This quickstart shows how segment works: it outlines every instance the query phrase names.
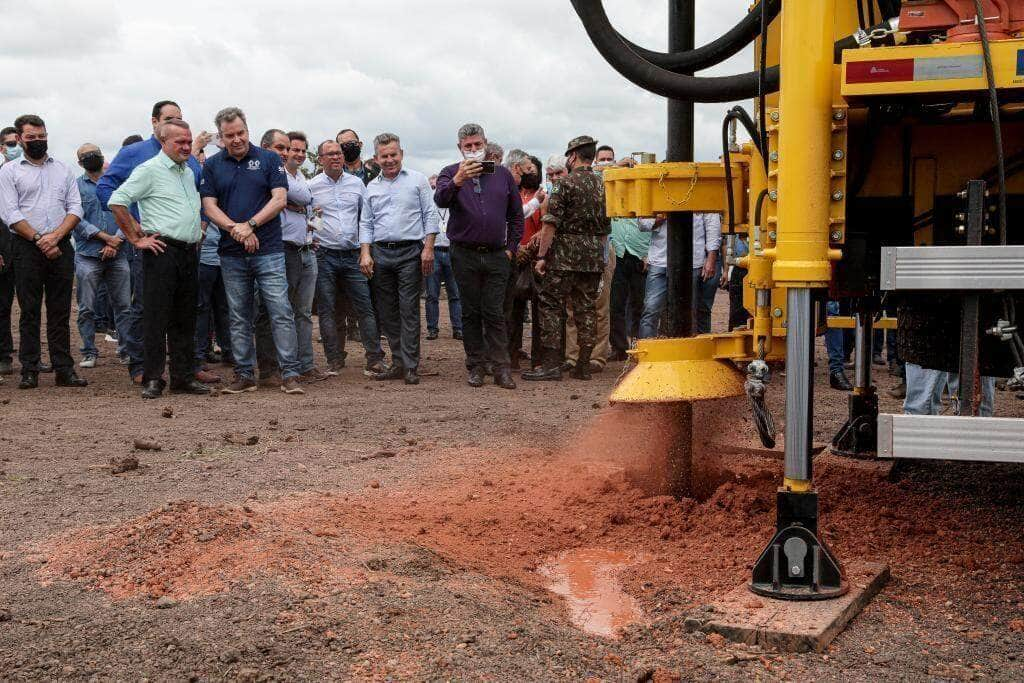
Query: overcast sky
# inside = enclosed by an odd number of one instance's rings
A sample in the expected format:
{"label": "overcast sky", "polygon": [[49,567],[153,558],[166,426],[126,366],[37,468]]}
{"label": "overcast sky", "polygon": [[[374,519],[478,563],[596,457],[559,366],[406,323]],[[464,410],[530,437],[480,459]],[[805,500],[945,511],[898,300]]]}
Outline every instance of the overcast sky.
{"label": "overcast sky", "polygon": [[[5,31],[0,60],[5,85],[0,89],[0,119],[10,123],[19,113],[37,113],[47,121],[52,154],[71,163],[78,144],[96,142],[110,159],[128,134],[150,135],[150,108],[157,99],[176,99],[194,130],[212,129],[214,113],[223,106],[239,105],[246,113],[255,143],[266,128],[303,129],[314,144],[346,127],[356,129],[370,150],[372,136],[386,130],[401,135],[408,165],[429,174],[455,158],[455,133],[462,122],[476,121],[507,150],[518,146],[542,158],[562,150],[569,139],[584,132],[614,146],[620,156],[636,151],[656,152],[660,161],[665,149],[665,100],[640,90],[615,73],[592,47],[568,0],[295,0],[286,3],[255,0],[235,3],[120,1],[33,0]],[[664,0],[606,0],[606,8],[618,29],[638,44],[665,49],[667,4]],[[743,17],[750,0],[697,0],[697,45],[717,36]],[[721,118],[729,104],[698,105],[697,158],[714,159],[719,155]],[[745,51],[709,74],[752,70],[752,56]]]}

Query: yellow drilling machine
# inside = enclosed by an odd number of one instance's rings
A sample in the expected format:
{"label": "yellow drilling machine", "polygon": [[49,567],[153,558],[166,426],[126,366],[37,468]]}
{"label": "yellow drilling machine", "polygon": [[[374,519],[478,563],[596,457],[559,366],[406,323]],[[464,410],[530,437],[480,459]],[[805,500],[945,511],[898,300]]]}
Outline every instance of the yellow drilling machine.
{"label": "yellow drilling machine", "polygon": [[[632,43],[613,27],[600,0],[571,0],[592,42],[609,65],[634,84],[669,99],[667,162],[604,171],[609,217],[646,217],[667,213],[669,275],[668,325],[673,337],[639,341],[633,353],[636,365],[614,390],[613,402],[689,404],[693,401],[747,394],[764,445],[774,446],[775,429],[764,399],[772,361],[785,361],[784,477],[777,496],[777,529],[753,567],[750,589],[765,596],[794,600],[830,599],[847,591],[840,563],[818,534],[818,500],[812,482],[813,363],[815,337],[828,323],[823,303],[841,298],[853,301],[851,317],[830,324],[855,328],[855,387],[849,399],[849,418],[832,443],[834,452],[860,457],[1024,462],[1024,420],[979,417],[979,347],[996,342],[1012,358],[1013,383],[1024,380],[1024,349],[1015,317],[1014,297],[1024,288],[1024,91],[1024,0],[760,0],[732,30],[704,46],[693,46],[694,0],[669,0],[669,51],[659,53]],[[873,328],[899,322],[880,313],[888,296],[947,296],[959,306],[960,416],[880,415],[871,376]],[[692,337],[692,212],[722,212],[729,264],[745,269],[743,302],[752,319],[742,330]],[[693,162],[693,102],[732,102],[751,99],[753,113],[738,105],[727,112],[723,126],[723,154],[719,162]],[[753,44],[756,67],[749,73],[723,77],[694,76]],[[737,145],[736,126],[744,127],[751,141]],[[747,255],[735,256],[739,238],[748,246]]]}

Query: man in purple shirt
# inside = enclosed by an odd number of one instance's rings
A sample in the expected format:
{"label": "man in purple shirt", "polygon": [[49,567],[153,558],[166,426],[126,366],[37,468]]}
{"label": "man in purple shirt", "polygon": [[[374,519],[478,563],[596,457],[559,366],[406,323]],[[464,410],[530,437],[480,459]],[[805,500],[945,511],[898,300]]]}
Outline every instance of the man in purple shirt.
{"label": "man in purple shirt", "polygon": [[446,232],[451,244],[451,263],[462,298],[463,339],[470,385],[476,387],[484,385],[486,362],[493,364],[495,385],[513,390],[516,385],[511,376],[508,336],[504,313],[504,302],[513,259],[522,235],[524,219],[521,199],[515,178],[508,169],[498,165],[491,166],[486,174],[483,162],[487,141],[482,127],[469,122],[458,130],[458,148],[463,157],[463,162],[445,167],[438,175],[434,199],[439,208],[450,210]]}

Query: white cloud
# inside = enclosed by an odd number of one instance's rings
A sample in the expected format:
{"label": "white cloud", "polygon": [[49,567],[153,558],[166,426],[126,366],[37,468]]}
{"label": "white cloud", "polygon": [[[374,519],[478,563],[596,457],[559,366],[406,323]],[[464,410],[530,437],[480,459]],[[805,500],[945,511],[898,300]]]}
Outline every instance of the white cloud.
{"label": "white cloud", "polygon": [[[356,129],[366,142],[385,129],[401,135],[409,165],[429,173],[454,158],[455,131],[463,122],[478,121],[504,148],[521,147],[541,158],[561,150],[567,140],[584,132],[614,146],[620,154],[644,150],[664,155],[666,101],[631,85],[612,70],[592,47],[568,0],[522,0],[515,2],[448,0],[353,1],[313,0],[285,3],[262,0],[221,4],[184,0],[171,6],[140,2],[40,0],[20,14],[5,38],[0,67],[7,77],[0,93],[0,120],[11,121],[19,114],[33,111],[47,120],[53,153],[69,162],[81,142],[94,141],[111,157],[129,133],[148,135],[151,103],[166,98],[177,100],[194,129],[210,129],[216,110],[234,104],[246,110],[255,139],[268,127],[304,130],[315,144],[346,126]],[[606,0],[614,24],[631,39],[652,49],[665,49],[666,7],[661,0]],[[718,36],[744,15],[749,0],[698,0],[698,45]],[[711,160],[719,155],[720,120],[728,104],[697,105],[697,157]],[[752,55],[745,51],[709,73],[751,71]]]}

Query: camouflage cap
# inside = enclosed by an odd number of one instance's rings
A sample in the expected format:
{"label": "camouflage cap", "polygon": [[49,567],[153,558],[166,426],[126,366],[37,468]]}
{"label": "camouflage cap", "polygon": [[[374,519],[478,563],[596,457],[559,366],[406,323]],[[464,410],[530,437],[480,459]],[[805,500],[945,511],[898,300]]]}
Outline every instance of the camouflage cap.
{"label": "camouflage cap", "polygon": [[587,135],[582,135],[572,139],[568,144],[565,154],[567,156],[577,149],[584,146],[593,144],[596,145],[598,141]]}

